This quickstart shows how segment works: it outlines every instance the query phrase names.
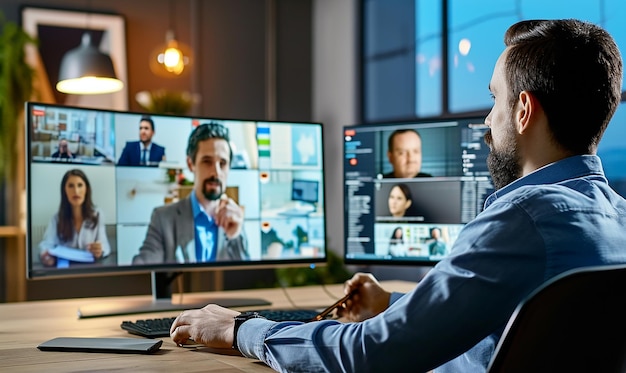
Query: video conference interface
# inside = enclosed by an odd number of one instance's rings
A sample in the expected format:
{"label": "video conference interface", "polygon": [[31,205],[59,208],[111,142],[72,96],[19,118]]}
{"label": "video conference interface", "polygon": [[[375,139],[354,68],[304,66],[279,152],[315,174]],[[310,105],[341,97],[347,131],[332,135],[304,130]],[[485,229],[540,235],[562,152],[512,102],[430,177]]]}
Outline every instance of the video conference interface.
{"label": "video conference interface", "polygon": [[[415,263],[427,265],[436,263],[449,253],[462,227],[471,220],[482,210],[485,199],[494,190],[485,161],[489,151],[483,139],[487,128],[484,124],[484,118],[466,118],[460,119],[350,126],[344,127],[344,195],[345,259],[346,263],[365,264]],[[421,139],[421,174],[416,177],[395,177],[393,164],[388,155],[388,141],[394,130],[405,134],[407,130],[415,130]],[[407,134],[406,141],[412,140],[415,136]],[[393,162],[400,162],[396,156]]]}
{"label": "video conference interface", "polygon": [[[226,194],[242,208],[244,213],[243,232],[249,257],[236,263],[222,261],[218,258],[212,263],[189,260],[177,252],[187,249],[178,247],[175,261],[164,263],[151,263],[157,266],[186,265],[193,266],[299,262],[316,262],[326,260],[323,174],[322,127],[320,123],[297,123],[199,118],[79,108],[28,102],[27,107],[27,143],[29,155],[27,165],[27,221],[29,257],[28,266],[29,277],[61,274],[138,269],[133,260],[145,241],[154,209],[188,198],[193,191],[194,174],[188,169],[186,151],[189,136],[193,129],[204,122],[219,123],[228,129],[232,154],[231,166],[226,183]],[[75,235],[64,241],[58,239],[57,227],[63,193],[71,200],[73,183],[62,183],[63,177],[78,169],[87,179],[93,207],[98,213],[99,227],[83,225]],[[97,235],[101,229],[99,241],[105,254],[99,261],[85,255],[90,235]],[[139,142],[146,140],[143,117],[152,119],[151,148],[141,154]],[[39,255],[45,249],[57,257],[54,266],[45,265]],[[193,216],[182,216],[178,218],[193,221]],[[181,232],[171,232],[174,237]]]}

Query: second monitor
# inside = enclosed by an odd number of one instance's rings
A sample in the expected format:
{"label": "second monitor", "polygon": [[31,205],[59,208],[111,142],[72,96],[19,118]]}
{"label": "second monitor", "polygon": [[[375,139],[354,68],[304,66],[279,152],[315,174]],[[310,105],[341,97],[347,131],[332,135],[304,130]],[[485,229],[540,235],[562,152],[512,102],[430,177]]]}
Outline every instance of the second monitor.
{"label": "second monitor", "polygon": [[472,118],[425,120],[413,122],[395,122],[344,127],[344,195],[345,261],[350,264],[406,264],[433,265],[448,254],[461,228],[481,211],[486,196],[493,189],[485,161],[488,151],[483,139],[486,128],[482,118]]}

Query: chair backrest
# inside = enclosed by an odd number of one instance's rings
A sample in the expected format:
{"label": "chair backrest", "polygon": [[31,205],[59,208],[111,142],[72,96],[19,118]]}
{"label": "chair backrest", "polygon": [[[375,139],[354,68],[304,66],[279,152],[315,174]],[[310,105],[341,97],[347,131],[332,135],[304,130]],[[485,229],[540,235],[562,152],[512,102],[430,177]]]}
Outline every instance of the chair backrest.
{"label": "chair backrest", "polygon": [[512,315],[496,348],[488,369],[488,373],[505,372],[626,372],[626,265],[586,267],[566,272],[552,279],[541,286],[520,303]]}

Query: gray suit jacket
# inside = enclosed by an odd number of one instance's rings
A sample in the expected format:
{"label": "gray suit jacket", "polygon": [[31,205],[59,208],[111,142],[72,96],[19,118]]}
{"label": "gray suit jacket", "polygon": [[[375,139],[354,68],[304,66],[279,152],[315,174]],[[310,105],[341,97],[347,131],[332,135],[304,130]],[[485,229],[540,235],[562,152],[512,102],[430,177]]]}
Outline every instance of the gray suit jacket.
{"label": "gray suit jacket", "polygon": [[[154,209],[144,242],[138,253],[133,259],[133,264],[189,263],[198,263],[195,252],[195,231],[192,212],[191,199],[188,197],[175,203],[159,207]],[[247,251],[247,244],[243,229],[239,236],[232,239],[227,238],[221,226],[218,230],[217,253],[217,261],[234,261],[249,260],[249,255]]]}

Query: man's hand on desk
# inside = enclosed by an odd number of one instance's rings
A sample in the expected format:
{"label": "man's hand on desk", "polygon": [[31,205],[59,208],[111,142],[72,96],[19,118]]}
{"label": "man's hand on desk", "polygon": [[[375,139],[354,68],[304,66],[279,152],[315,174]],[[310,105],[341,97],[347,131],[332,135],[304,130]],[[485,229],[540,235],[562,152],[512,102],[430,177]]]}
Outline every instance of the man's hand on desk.
{"label": "man's hand on desk", "polygon": [[175,320],[170,330],[170,334],[173,341],[178,345],[183,345],[190,339],[200,344],[215,348],[231,348],[233,344],[234,317],[238,315],[240,312],[218,306],[219,305],[211,304],[200,309],[188,310],[182,312]]}
{"label": "man's hand on desk", "polygon": [[391,293],[384,290],[372,274],[362,273],[356,273],[353,277],[345,282],[344,293],[348,294],[355,290],[355,294],[343,304],[343,306],[337,308],[337,315],[350,321],[359,322],[375,316],[383,311],[388,307]]}
{"label": "man's hand on desk", "polygon": [[[183,311],[174,321],[170,330],[170,336],[175,343],[180,346],[186,344],[190,339],[199,344],[214,348],[224,349],[233,347],[235,318],[240,312],[218,306],[219,305],[211,304],[199,309]],[[357,273],[345,283],[344,292],[353,295],[337,309],[338,316],[345,318],[350,321],[362,321],[383,312],[388,306],[391,294],[383,289],[372,274]]]}

